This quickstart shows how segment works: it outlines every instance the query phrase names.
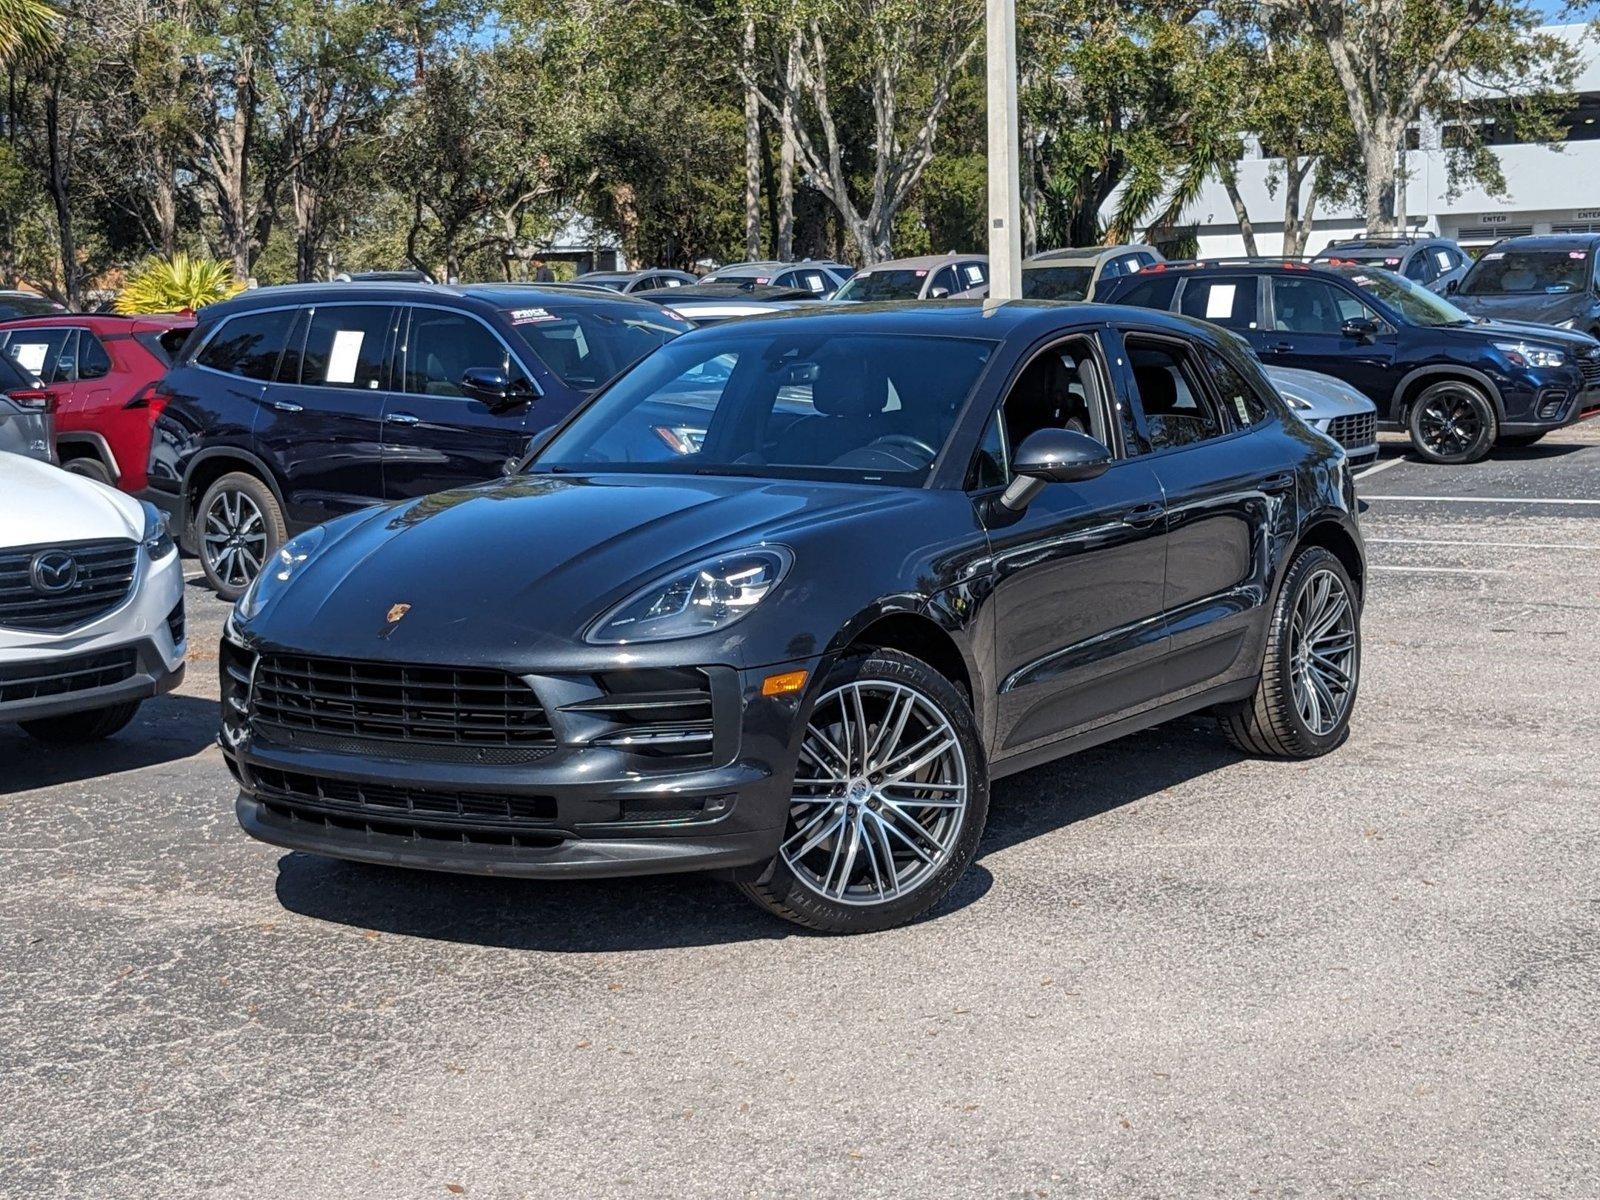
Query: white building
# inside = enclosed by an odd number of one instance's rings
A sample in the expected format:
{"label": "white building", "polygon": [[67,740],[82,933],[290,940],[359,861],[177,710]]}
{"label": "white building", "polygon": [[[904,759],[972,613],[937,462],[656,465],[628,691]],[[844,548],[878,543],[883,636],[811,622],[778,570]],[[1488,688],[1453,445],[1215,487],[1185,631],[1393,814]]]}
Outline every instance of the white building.
{"label": "white building", "polygon": [[[1496,198],[1473,184],[1452,196],[1446,159],[1450,127],[1426,120],[1411,131],[1413,148],[1407,151],[1406,213],[1411,231],[1449,237],[1470,248],[1483,246],[1503,237],[1535,233],[1600,232],[1600,49],[1585,25],[1562,25],[1546,29],[1574,43],[1584,63],[1573,88],[1579,102],[1564,118],[1568,139],[1558,147],[1513,143],[1497,144],[1492,128],[1486,138],[1500,159],[1509,194]],[[1267,188],[1275,161],[1262,156],[1258,145],[1250,138],[1238,167],[1239,187],[1254,229],[1258,252],[1268,255],[1281,252],[1283,200],[1280,159],[1276,195]],[[1213,180],[1185,212],[1182,223],[1193,226],[1202,257],[1243,255],[1244,245],[1230,199],[1220,184]],[[1332,241],[1361,234],[1366,226],[1361,211],[1352,205],[1336,206],[1319,199],[1306,251],[1314,254]]]}

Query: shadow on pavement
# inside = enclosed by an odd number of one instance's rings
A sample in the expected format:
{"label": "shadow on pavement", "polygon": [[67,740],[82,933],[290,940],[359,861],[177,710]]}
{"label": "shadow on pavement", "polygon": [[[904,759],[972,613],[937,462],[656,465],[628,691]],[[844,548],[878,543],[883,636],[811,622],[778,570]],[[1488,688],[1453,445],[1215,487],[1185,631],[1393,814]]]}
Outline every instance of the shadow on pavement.
{"label": "shadow on pavement", "polygon": [[144,701],[131,724],[107,740],[71,745],[49,745],[33,740],[16,725],[0,723],[0,796],[33,789],[93,779],[191,757],[208,747],[216,736],[218,717],[217,701],[173,693]]}
{"label": "shadow on pavement", "polygon": [[[277,897],[285,909],[314,919],[382,932],[510,949],[599,952],[706,945],[803,935],[807,931],[758,910],[729,885],[699,874],[552,882],[462,876],[360,864],[291,851],[278,860]],[[1183,722],[1002,780],[993,789],[990,817],[977,862],[927,919],[935,921],[981,899],[995,883],[983,856],[1144,798],[1171,786],[1235,763],[1240,758],[1208,724]]]}

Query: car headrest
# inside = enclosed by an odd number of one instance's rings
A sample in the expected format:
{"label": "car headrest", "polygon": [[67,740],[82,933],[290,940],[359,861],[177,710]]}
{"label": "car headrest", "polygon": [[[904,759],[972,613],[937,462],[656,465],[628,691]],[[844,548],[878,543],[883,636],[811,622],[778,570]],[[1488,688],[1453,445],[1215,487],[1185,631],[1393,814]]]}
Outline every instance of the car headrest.
{"label": "car headrest", "polygon": [[1133,371],[1143,410],[1147,416],[1172,413],[1177,401],[1177,389],[1169,368],[1148,365],[1134,367]]}
{"label": "car headrest", "polygon": [[835,354],[819,360],[811,393],[814,410],[825,416],[854,417],[871,415],[882,411],[884,400],[881,390],[874,390],[867,362],[864,357]]}

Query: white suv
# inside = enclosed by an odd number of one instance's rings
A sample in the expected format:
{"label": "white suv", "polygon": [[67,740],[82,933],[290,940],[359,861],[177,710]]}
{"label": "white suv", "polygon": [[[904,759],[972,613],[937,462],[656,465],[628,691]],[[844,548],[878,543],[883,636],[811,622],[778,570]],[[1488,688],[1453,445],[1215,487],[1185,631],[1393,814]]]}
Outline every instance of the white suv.
{"label": "white suv", "polygon": [[158,510],[106,486],[17,454],[0,453],[0,723],[17,722],[32,736],[52,743],[106,738],[128,724],[142,700],[175,687],[182,678],[185,646],[182,573],[175,545]]}

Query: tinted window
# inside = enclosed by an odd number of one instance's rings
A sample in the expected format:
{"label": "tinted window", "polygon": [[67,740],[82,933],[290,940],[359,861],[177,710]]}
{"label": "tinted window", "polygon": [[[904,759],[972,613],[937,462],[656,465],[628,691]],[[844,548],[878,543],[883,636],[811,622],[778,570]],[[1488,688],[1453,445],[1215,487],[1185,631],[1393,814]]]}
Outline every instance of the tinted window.
{"label": "tinted window", "polygon": [[1180,279],[1176,274],[1157,274],[1127,287],[1119,295],[1117,303],[1164,310],[1170,310]]}
{"label": "tinted window", "polygon": [[46,385],[70,382],[76,379],[75,328],[23,328],[14,331],[6,346],[7,353],[25,371],[36,376]]}
{"label": "tinted window", "polygon": [[476,367],[509,370],[510,365],[505,347],[482,323],[465,315],[437,310],[419,308],[413,310],[406,348],[404,391],[416,394],[459,396],[465,394],[459,383],[466,370]]}
{"label": "tinted window", "polygon": [[[735,325],[663,347],[589,406],[544,451],[533,469],[559,471],[630,469],[766,477],[833,478],[914,486],[923,482],[994,347],[985,341],[904,335],[834,334],[825,337],[794,326]],[[658,432],[661,425],[706,431],[689,439],[688,454]]]}
{"label": "tinted window", "polygon": [[201,366],[253,379],[268,380],[272,378],[295,314],[294,310],[276,310],[267,312],[247,313],[227,319],[194,360]]}
{"label": "tinted window", "polygon": [[1425,284],[1432,281],[1437,276],[1437,272],[1433,267],[1431,258],[1425,252],[1419,252],[1412,255],[1410,259],[1405,263],[1403,273],[1405,277],[1414,281]]}
{"label": "tinted window", "polygon": [[1064,300],[1085,300],[1093,278],[1093,267],[1089,265],[1053,266],[1024,267],[1022,274],[1022,293],[1025,298]]}
{"label": "tinted window", "polygon": [[1190,445],[1219,436],[1227,428],[1206,393],[1189,353],[1175,344],[1128,339],[1129,360],[1152,450],[1160,450]]}
{"label": "tinted window", "polygon": [[949,265],[938,270],[930,283],[929,292],[931,298],[935,289],[943,289],[946,296],[950,293],[961,289],[957,282],[954,268]]}
{"label": "tinted window", "polygon": [[78,379],[92,379],[104,377],[110,372],[112,364],[109,354],[96,336],[88,330],[80,330],[78,342]]}
{"label": "tinted window", "polygon": [[1590,274],[1589,254],[1585,249],[1527,250],[1489,250],[1464,277],[1460,290],[1465,295],[1514,294],[1557,294],[1578,291],[1586,287]]}
{"label": "tinted window", "polygon": [[555,377],[578,391],[595,389],[666,342],[694,326],[651,305],[595,303],[569,307],[547,303],[540,306],[512,310],[504,314],[518,336]]}
{"label": "tinted window", "polygon": [[384,369],[387,341],[395,313],[394,308],[372,305],[340,305],[314,310],[305,341],[300,382],[307,385],[370,390],[384,386]]}
{"label": "tinted window", "polygon": [[0,390],[7,391],[23,389],[32,389],[34,385],[34,380],[27,375],[7,356],[0,354]]}
{"label": "tinted window", "polygon": [[1266,419],[1270,411],[1266,402],[1237,369],[1220,354],[1209,348],[1203,348],[1201,357],[1224,407],[1230,411],[1237,425],[1242,428],[1256,424]]}
{"label": "tinted window", "polygon": [[1001,414],[996,412],[987,425],[969,472],[966,487],[968,491],[1004,485],[1008,480],[1009,470],[1005,442],[1001,426]]}
{"label": "tinted window", "polygon": [[1258,277],[1240,275],[1236,276],[1190,276],[1185,284],[1181,299],[1181,310],[1185,315],[1211,321],[1229,328],[1247,330],[1257,328],[1258,302]]}
{"label": "tinted window", "polygon": [[1338,334],[1345,320],[1358,318],[1374,318],[1375,314],[1357,299],[1338,287],[1321,279],[1279,276],[1273,278],[1274,328],[1279,331],[1313,334]]}
{"label": "tinted window", "polygon": [[835,297],[840,300],[881,301],[918,298],[928,273],[926,270],[898,270],[865,270],[857,274],[842,287]]}
{"label": "tinted window", "polygon": [[1105,382],[1091,342],[1081,337],[1045,349],[1030,361],[1015,382],[1003,405],[1004,425],[1007,446],[1016,447],[1039,429],[1060,428],[1088,435],[1108,444],[1104,410]]}

